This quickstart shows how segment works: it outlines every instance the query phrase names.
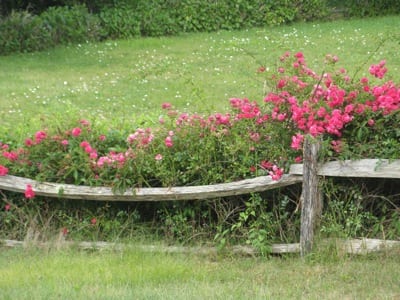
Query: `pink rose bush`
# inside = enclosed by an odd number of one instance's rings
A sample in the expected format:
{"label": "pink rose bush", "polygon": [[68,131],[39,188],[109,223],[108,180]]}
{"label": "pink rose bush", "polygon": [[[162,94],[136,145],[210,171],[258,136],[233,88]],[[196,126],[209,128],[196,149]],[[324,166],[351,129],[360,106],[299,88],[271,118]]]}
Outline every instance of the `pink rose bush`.
{"label": "pink rose bush", "polygon": [[[276,73],[272,74],[270,81],[275,83],[275,89],[267,94],[264,101],[273,105],[271,117],[275,122],[284,122],[288,131],[292,132],[291,147],[295,150],[301,150],[305,136],[320,137],[329,142],[333,151],[341,153],[339,145],[356,144],[361,139],[367,140],[376,137],[380,129],[372,128],[375,124],[375,119],[379,119],[381,127],[386,122],[396,126],[400,105],[400,87],[391,81],[373,85],[366,76],[359,79],[351,79],[346,70],[341,68],[330,73],[324,73],[320,74],[310,69],[307,65],[303,54],[299,52],[292,56],[288,52],[280,58],[281,65]],[[385,60],[369,68],[369,74],[381,80],[386,73]],[[326,60],[327,64],[335,66],[339,60],[336,56],[327,55]]]}
{"label": "pink rose bush", "polygon": [[[261,66],[257,71],[258,76],[263,76],[271,89],[260,102],[244,98],[234,98],[229,100],[230,108],[227,112],[206,115],[179,113],[169,101],[161,105],[162,114],[156,127],[128,128],[104,130],[87,120],[80,120],[68,126],[64,130],[48,128],[38,131],[18,146],[1,143],[0,176],[10,174],[48,181],[100,186],[110,186],[121,192],[131,187],[193,185],[210,184],[237,180],[262,175],[270,176],[274,180],[279,180],[291,163],[302,161],[302,149],[305,138],[318,138],[322,140],[327,159],[358,157],[379,157],[392,158],[399,155],[399,130],[400,87],[391,81],[382,81],[388,71],[384,60],[370,67],[367,74],[360,79],[352,78],[344,68],[335,68],[340,61],[337,56],[326,55],[325,63],[332,71],[319,73],[308,67],[305,57],[301,52],[293,54],[287,52],[281,57],[275,71]],[[31,188],[27,188],[26,197],[30,198],[35,194]],[[383,147],[374,147],[377,142]]]}

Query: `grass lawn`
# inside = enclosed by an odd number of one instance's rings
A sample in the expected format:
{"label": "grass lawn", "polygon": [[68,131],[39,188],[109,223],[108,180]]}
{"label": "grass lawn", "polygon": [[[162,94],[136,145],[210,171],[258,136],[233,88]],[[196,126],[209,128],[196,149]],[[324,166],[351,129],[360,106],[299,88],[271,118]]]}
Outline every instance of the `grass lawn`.
{"label": "grass lawn", "polygon": [[180,109],[192,112],[225,111],[228,106],[228,99],[232,97],[245,97],[260,101],[263,97],[263,78],[256,72],[261,64],[272,69],[280,55],[289,50],[293,52],[303,51],[310,66],[322,72],[322,63],[326,54],[336,54],[340,59],[338,65],[349,70],[351,76],[361,67],[359,76],[367,73],[370,64],[386,58],[389,69],[387,76],[398,80],[400,67],[399,37],[392,30],[399,27],[400,19],[397,15],[388,17],[320,23],[302,23],[276,27],[259,28],[243,31],[194,34],[171,37],[110,41],[96,44],[73,45],[39,53],[14,55],[0,58],[0,114],[3,129],[21,127],[23,131],[30,127],[37,131],[41,125],[37,123],[44,119],[56,120],[62,117],[79,115],[104,121],[115,126],[128,123],[136,126],[144,122],[153,122],[158,120],[161,102],[170,102]]}
{"label": "grass lawn", "polygon": [[145,253],[133,247],[129,250],[119,251],[92,252],[73,250],[48,251],[31,249],[0,249],[0,299],[7,299],[398,299],[400,295],[400,254],[398,250],[373,256],[329,258],[329,255],[319,256],[311,256],[305,260],[294,257],[255,258],[251,257],[217,257],[187,254]]}

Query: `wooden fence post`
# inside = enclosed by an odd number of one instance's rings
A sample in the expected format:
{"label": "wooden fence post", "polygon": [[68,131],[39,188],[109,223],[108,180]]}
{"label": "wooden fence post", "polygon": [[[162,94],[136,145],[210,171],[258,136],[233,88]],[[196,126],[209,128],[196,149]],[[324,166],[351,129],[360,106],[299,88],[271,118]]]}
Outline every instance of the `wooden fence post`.
{"label": "wooden fence post", "polygon": [[321,145],[320,141],[309,138],[306,138],[304,142],[303,155],[303,174],[302,193],[301,197],[302,201],[301,219],[300,238],[300,248],[301,256],[305,255],[311,251],[313,245],[314,233],[315,228],[319,221],[322,211],[322,201],[319,189],[318,174],[318,156]]}

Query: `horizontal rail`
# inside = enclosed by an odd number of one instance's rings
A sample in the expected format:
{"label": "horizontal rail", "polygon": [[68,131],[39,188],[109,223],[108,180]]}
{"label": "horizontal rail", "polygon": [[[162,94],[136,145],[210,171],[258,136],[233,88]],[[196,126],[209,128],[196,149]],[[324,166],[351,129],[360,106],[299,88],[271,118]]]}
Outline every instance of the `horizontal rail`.
{"label": "horizontal rail", "polygon": [[[318,168],[318,175],[322,176],[343,177],[388,178],[400,178],[400,160],[374,159],[363,159],[359,160],[332,161],[321,164]],[[294,175],[303,175],[303,164],[293,164],[290,168],[289,174]]]}
{"label": "horizontal rail", "polygon": [[[48,197],[101,201],[157,201],[180,200],[196,200],[232,196],[264,191],[291,185],[302,182],[303,164],[293,164],[290,168],[289,174],[284,175],[280,180],[276,181],[272,180],[270,176],[264,176],[233,182],[210,185],[156,188],[132,188],[121,194],[116,193],[109,187],[80,186],[76,185],[46,182],[41,182],[26,178],[9,175],[4,176],[0,176],[0,190],[5,190],[23,193],[26,189],[26,185],[30,184],[36,195]],[[345,177],[393,178],[400,178],[400,160],[370,159],[354,160],[328,162],[320,165],[318,171],[318,175],[324,176]]]}
{"label": "horizontal rail", "polygon": [[45,182],[41,182],[26,178],[7,175],[5,176],[0,176],[0,189],[24,193],[27,184],[31,185],[36,195],[60,198],[105,201],[156,201],[179,200],[195,200],[222,197],[231,196],[263,191],[291,185],[302,182],[302,176],[292,175],[284,175],[280,180],[276,181],[272,180],[270,176],[263,176],[234,182],[211,185],[179,187],[157,188],[133,188],[128,190],[122,194],[114,193],[111,187],[101,187],[83,186]]}
{"label": "horizontal rail", "polygon": [[[81,242],[67,241],[62,238],[52,244],[51,242],[45,243],[41,243],[33,241],[0,240],[0,246],[11,247],[15,247],[19,246],[26,247],[33,246],[44,247],[48,247],[52,246],[57,248],[68,247],[77,247],[83,249],[96,249],[100,250],[105,249],[116,250],[120,250],[132,248],[147,252],[185,253],[206,254],[204,255],[216,254],[218,250],[214,247],[195,247],[173,246],[151,245],[133,245],[117,243],[110,243],[102,241],[94,242]],[[390,240],[385,240],[362,238],[363,239],[335,240],[321,240],[321,245],[328,244],[336,245],[338,249],[350,254],[365,254],[393,249],[399,249],[400,245],[400,241]],[[300,253],[300,243],[293,243],[291,244],[272,244],[270,249],[273,254]],[[235,246],[227,249],[234,253],[244,255],[257,255],[258,251],[254,248],[249,246]]]}

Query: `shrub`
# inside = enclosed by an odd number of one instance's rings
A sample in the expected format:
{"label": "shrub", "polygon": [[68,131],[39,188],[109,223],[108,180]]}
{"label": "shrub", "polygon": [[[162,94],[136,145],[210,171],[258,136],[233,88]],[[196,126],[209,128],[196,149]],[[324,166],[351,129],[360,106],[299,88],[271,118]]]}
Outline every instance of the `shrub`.
{"label": "shrub", "polygon": [[375,16],[392,14],[396,14],[400,13],[400,2],[396,0],[351,0],[338,4],[343,7],[346,15],[352,17],[358,17]]}
{"label": "shrub", "polygon": [[85,5],[61,6],[53,6],[41,13],[39,18],[26,12],[14,13],[0,23],[1,42],[0,47],[0,54],[6,54],[14,52],[28,52],[40,50],[60,44],[78,43],[103,39],[129,38],[139,36],[155,36],[172,35],[182,32],[199,32],[221,30],[234,30],[258,26],[277,25],[298,20],[310,20],[323,17],[326,6],[324,0],[303,1],[299,0],[294,3],[288,0],[270,1],[261,0],[243,1],[222,1],[172,0],[128,1],[98,4],[94,7],[96,14],[90,13]]}
{"label": "shrub", "polygon": [[38,17],[25,11],[21,12],[13,12],[7,17],[0,21],[0,54],[9,54],[15,52],[30,52],[43,50],[56,45],[99,40],[101,36],[99,22],[98,18],[94,15],[90,14],[84,6],[75,6],[71,7],[52,7]]}
{"label": "shrub", "polygon": [[326,0],[299,0],[295,2],[295,6],[297,9],[296,16],[296,20],[305,21],[310,21],[323,19],[327,17],[329,15],[328,10],[328,5]]}
{"label": "shrub", "polygon": [[171,7],[173,7],[175,1],[163,0],[140,0],[134,8],[141,16],[141,32],[142,36],[155,36],[172,35],[177,33],[180,31],[176,20],[173,15],[174,11]]}
{"label": "shrub", "polygon": [[[0,4],[0,11],[3,15],[7,15],[14,11],[23,11],[25,10],[37,15],[43,12],[50,7],[55,6],[71,6],[80,3],[91,2],[89,1],[67,0],[43,0],[39,1],[21,0],[2,0]],[[105,2],[103,1],[109,2],[106,0],[96,1],[96,4],[100,4],[97,2]]]}
{"label": "shrub", "polygon": [[114,39],[123,38],[129,38],[136,37],[141,35],[141,28],[140,16],[132,9],[122,6],[117,7],[105,8],[99,13],[99,17],[101,21],[101,26],[103,35],[108,38]]}
{"label": "shrub", "polygon": [[[277,1],[254,0],[252,1],[205,1],[184,0],[180,1],[171,1],[176,5],[172,7],[176,12],[175,18],[183,31],[213,31],[221,29],[228,30],[232,30],[252,27],[256,26],[277,25],[294,21],[297,16],[298,5],[293,5],[292,1],[281,0]],[[318,15],[315,12],[320,11],[321,7],[307,7],[310,14]]]}
{"label": "shrub", "polygon": [[50,43],[51,45],[51,34],[44,28],[42,20],[37,16],[32,15],[25,11],[22,12],[14,12],[4,19],[0,20],[0,54],[3,55],[15,52],[26,52],[39,51],[47,48]]}
{"label": "shrub", "polygon": [[71,7],[50,7],[40,15],[43,25],[51,34],[52,45],[86,42],[87,41],[95,41],[99,39],[100,35],[100,26],[98,18],[94,15],[90,14],[85,6],[80,5],[76,5]]}
{"label": "shrub", "polygon": [[175,17],[182,31],[187,32],[200,32],[204,31],[209,32],[223,29],[240,28],[242,24],[241,20],[233,20],[238,17],[237,15],[237,11],[229,10],[229,5],[224,1],[201,1],[183,0],[176,3],[173,8]]}

